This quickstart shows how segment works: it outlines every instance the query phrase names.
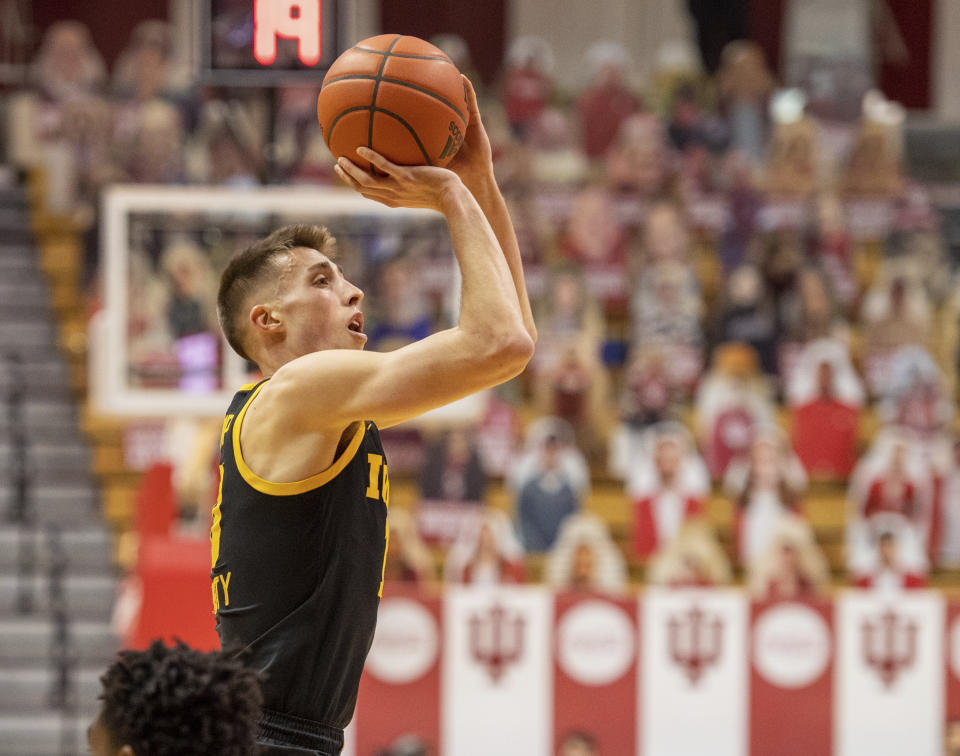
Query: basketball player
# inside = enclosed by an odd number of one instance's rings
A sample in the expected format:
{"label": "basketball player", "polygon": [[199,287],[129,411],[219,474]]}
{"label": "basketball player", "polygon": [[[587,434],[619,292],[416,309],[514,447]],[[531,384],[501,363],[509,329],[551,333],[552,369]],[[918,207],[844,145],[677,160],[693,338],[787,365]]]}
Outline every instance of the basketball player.
{"label": "basketball player", "polygon": [[90,753],[96,756],[252,756],[257,753],[256,734],[263,700],[256,672],[237,659],[219,652],[203,653],[179,643],[169,648],[158,640],[144,651],[124,650],[101,678],[103,687],[101,712],[87,732]]}
{"label": "basketball player", "polygon": [[364,147],[357,154],[377,167],[379,175],[368,174],[344,157],[335,166],[339,177],[363,196],[391,207],[431,208],[445,215],[462,278],[459,324],[389,353],[364,352],[362,292],[345,278],[336,262],[336,244],[323,227],[290,225],[234,257],[223,274],[217,299],[221,325],[232,348],[258,365],[266,380],[243,388],[230,405],[221,434],[221,490],[211,526],[213,597],[221,643],[246,647],[264,676],[264,706],[259,739],[269,754],[339,754],[343,744],[343,729],[352,718],[361,671],[374,634],[387,544],[388,469],[377,431],[519,375],[531,357],[536,336],[513,227],[493,175],[490,144],[481,122],[473,87],[465,80],[470,102],[470,125],[461,149],[448,167],[400,167]]}

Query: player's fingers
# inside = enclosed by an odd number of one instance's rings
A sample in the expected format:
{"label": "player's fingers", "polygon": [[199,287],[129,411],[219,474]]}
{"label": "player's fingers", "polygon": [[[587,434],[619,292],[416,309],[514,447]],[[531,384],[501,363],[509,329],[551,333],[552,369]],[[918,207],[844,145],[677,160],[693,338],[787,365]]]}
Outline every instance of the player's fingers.
{"label": "player's fingers", "polygon": [[371,178],[370,174],[365,171],[347,158],[343,156],[337,159],[337,166],[358,185],[365,186],[370,182]]}
{"label": "player's fingers", "polygon": [[470,122],[474,122],[474,119],[479,122],[481,118],[476,93],[472,83],[467,76],[461,74],[467,95],[469,111]]}
{"label": "player's fingers", "polygon": [[343,169],[338,161],[334,167],[335,172],[341,180],[351,188],[356,190],[360,190],[360,185]]}
{"label": "player's fingers", "polygon": [[357,155],[366,160],[383,174],[394,176],[401,170],[400,167],[394,164],[378,153],[366,147],[361,146],[356,149]]}

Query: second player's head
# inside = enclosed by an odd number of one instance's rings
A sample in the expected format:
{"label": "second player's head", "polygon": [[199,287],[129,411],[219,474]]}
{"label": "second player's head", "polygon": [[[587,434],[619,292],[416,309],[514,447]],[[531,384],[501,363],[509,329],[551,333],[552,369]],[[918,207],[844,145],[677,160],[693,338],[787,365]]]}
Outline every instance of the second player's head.
{"label": "second player's head", "polygon": [[335,240],[325,227],[305,224],[283,227],[235,256],[222,274],[218,295],[218,310],[221,326],[229,343],[240,355],[257,363],[265,372],[270,373],[289,360],[322,349],[362,349],[366,341],[360,308],[363,292],[345,279],[335,259]]}
{"label": "second player's head", "polygon": [[123,650],[101,679],[103,687],[101,712],[88,731],[90,751],[94,756],[250,756],[257,753],[256,736],[263,701],[258,674],[236,658],[217,652],[199,652],[179,643],[170,648],[156,640],[147,650]]}

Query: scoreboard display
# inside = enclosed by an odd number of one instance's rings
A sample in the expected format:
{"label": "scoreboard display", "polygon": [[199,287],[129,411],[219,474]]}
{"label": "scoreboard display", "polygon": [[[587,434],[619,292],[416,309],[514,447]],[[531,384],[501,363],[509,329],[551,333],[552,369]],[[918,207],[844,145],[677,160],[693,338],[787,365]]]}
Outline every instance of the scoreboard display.
{"label": "scoreboard display", "polygon": [[327,69],[342,49],[339,0],[208,0],[203,3],[202,33],[203,79],[208,84],[222,86],[265,86],[299,82],[320,84]]}

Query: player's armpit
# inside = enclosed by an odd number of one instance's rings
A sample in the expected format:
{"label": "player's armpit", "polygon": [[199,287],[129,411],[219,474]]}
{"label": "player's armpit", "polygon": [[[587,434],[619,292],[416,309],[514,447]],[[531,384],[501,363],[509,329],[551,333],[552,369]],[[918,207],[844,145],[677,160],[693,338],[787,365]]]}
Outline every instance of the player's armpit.
{"label": "player's armpit", "polygon": [[348,350],[325,350],[300,357],[282,366],[263,389],[258,400],[263,415],[281,423],[290,432],[310,432],[325,428],[340,429],[357,420],[371,420],[382,426],[389,426],[508,380],[522,372],[533,352],[532,341],[520,325],[514,329],[495,331],[488,334],[471,334],[459,328],[446,330],[392,352],[383,353]]}

